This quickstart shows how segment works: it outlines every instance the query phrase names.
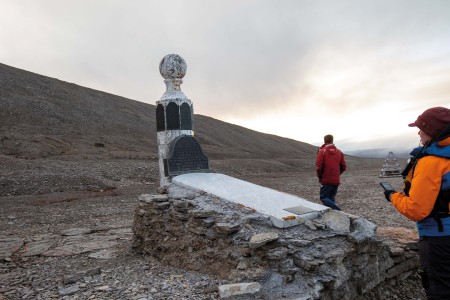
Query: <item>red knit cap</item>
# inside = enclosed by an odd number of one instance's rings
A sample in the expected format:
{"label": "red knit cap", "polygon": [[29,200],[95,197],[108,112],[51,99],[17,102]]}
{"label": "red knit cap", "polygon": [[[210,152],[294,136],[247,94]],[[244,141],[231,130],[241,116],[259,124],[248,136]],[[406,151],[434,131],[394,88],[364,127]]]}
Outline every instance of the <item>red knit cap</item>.
{"label": "red knit cap", "polygon": [[417,127],[424,132],[429,136],[433,138],[437,137],[450,123],[450,110],[446,108],[442,107],[434,107],[424,111],[421,115],[420,114],[415,122],[408,125],[410,127]]}

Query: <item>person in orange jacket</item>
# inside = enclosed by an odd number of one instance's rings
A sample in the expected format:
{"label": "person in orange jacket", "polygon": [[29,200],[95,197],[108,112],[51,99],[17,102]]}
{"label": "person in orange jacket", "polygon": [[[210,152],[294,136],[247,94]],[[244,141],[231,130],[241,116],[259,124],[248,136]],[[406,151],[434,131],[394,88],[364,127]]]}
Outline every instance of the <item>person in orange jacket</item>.
{"label": "person in orange jacket", "polygon": [[414,155],[409,172],[405,174],[404,191],[398,192],[391,190],[385,191],[385,196],[400,213],[413,221],[417,222],[419,237],[420,274],[422,279],[422,283],[428,299],[450,299],[450,211],[449,207],[450,195],[450,110],[443,107],[434,107],[424,111],[415,121],[407,126],[420,128],[418,134],[423,147],[413,150],[412,155]]}
{"label": "person in orange jacket", "polygon": [[335,197],[337,193],[338,187],[340,184],[340,176],[346,169],[346,162],[343,154],[333,143],[333,136],[329,134],[324,136],[324,144],[319,149],[316,158],[316,173],[321,184],[320,191],[320,199],[324,205],[336,210],[342,210],[336,205],[336,201]]}

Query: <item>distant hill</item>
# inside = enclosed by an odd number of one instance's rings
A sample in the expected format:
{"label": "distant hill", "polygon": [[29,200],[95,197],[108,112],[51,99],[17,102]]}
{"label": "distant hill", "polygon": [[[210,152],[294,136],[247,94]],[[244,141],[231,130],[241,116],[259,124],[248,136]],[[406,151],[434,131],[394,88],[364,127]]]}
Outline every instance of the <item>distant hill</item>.
{"label": "distant hill", "polygon": [[[0,63],[0,154],[22,158],[65,157],[87,158],[92,157],[119,158],[157,158],[155,114],[155,106],[147,104],[22,70]],[[194,115],[195,135],[209,159],[248,158],[262,159],[285,158],[301,158],[314,159],[318,147],[298,141],[258,132],[201,115]]]}
{"label": "distant hill", "polygon": [[364,150],[358,150],[346,151],[345,154],[359,157],[364,158],[386,158],[389,153],[389,152],[393,152],[396,157],[399,158],[408,158],[410,157],[409,153],[411,152],[403,149],[366,149]]}

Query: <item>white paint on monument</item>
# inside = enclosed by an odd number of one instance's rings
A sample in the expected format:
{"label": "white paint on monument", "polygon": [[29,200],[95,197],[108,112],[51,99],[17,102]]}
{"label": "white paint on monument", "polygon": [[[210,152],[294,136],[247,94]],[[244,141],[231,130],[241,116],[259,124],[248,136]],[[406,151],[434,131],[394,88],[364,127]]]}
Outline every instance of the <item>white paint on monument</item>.
{"label": "white paint on monument", "polygon": [[[160,104],[165,108],[169,103],[173,102],[180,106],[184,103],[188,103],[191,108],[192,106],[192,101],[186,97],[186,96],[181,90],[180,86],[183,82],[182,79],[186,73],[187,67],[186,63],[182,57],[176,54],[169,54],[162,59],[159,66],[160,73],[163,78],[166,85],[166,90],[160,100],[156,102],[156,106]],[[167,159],[169,155],[169,145],[172,140],[179,136],[184,135],[194,136],[193,130],[185,130],[177,129],[175,130],[166,130],[157,132],[160,178],[160,186],[166,186],[170,184],[170,179],[164,174],[164,159]]]}
{"label": "white paint on monument", "polygon": [[192,173],[177,176],[172,179],[172,183],[195,190],[201,190],[225,200],[240,204],[253,209],[258,212],[269,216],[274,226],[280,228],[295,226],[308,220],[317,218],[321,212],[329,210],[328,207],[314,203],[299,197],[238,179],[223,174],[215,173]]}

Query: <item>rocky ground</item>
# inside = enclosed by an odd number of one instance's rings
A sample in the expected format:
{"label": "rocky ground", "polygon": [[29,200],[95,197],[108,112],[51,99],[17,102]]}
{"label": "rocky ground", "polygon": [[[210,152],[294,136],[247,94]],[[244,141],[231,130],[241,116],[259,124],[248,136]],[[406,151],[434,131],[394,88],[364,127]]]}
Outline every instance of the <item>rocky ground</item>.
{"label": "rocky ground", "polygon": [[[0,222],[2,230],[0,236],[0,300],[11,299],[218,299],[217,286],[230,282],[194,272],[163,266],[156,261],[133,252],[131,247],[133,214],[138,202],[137,197],[145,193],[155,193],[158,186],[157,162],[153,160],[114,159],[104,160],[74,159],[45,159],[25,160],[0,156]],[[415,238],[414,223],[399,215],[384,198],[378,177],[383,160],[362,160],[349,164],[349,168],[342,178],[342,184],[338,193],[338,204],[347,212],[365,217],[376,224],[386,232],[392,227],[404,237]],[[309,161],[285,161],[217,160],[211,162],[212,170],[300,196],[318,203],[318,184]],[[406,280],[402,285],[386,287],[373,293],[370,299],[424,299],[417,277]],[[400,190],[401,178],[388,178],[389,182]],[[414,298],[410,297],[412,290],[416,291]]]}

